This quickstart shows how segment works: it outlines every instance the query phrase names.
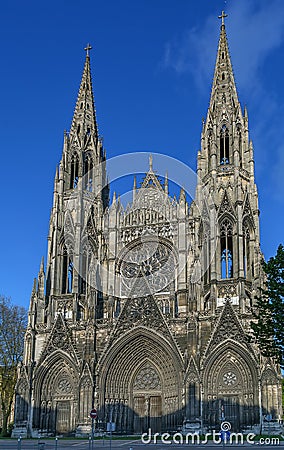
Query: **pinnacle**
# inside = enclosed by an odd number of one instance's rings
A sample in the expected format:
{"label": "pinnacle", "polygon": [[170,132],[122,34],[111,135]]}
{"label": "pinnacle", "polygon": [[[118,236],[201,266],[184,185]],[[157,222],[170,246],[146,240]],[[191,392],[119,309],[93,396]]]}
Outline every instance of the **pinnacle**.
{"label": "pinnacle", "polygon": [[217,54],[211,95],[210,104],[210,108],[214,110],[214,106],[222,105],[228,107],[233,107],[233,105],[237,105],[239,103],[238,98],[234,77],[231,61],[227,39],[226,31],[224,23],[224,18],[227,17],[223,11],[222,15],[218,17],[223,20],[222,21]]}
{"label": "pinnacle", "polygon": [[93,135],[96,142],[98,138],[98,130],[96,116],[96,112],[94,102],[94,98],[92,86],[92,82],[90,64],[90,60],[89,51],[92,47],[88,44],[86,48],[86,57],[82,77],[77,99],[74,113],[71,127],[70,136],[75,135],[82,141],[88,136]]}

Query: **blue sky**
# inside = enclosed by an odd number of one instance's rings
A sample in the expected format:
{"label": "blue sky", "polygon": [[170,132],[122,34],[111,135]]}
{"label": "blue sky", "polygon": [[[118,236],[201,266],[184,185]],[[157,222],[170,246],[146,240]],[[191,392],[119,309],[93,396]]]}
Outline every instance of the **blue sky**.
{"label": "blue sky", "polygon": [[278,243],[283,242],[284,176],[284,0],[131,0],[87,0],[82,3],[73,0],[41,2],[16,0],[1,6],[0,30],[1,68],[0,72],[1,98],[0,118],[2,178],[0,236],[0,293],[11,297],[15,303],[28,306],[33,279],[38,273],[41,256],[46,254],[46,243],[55,169],[61,155],[64,129],[69,129],[85,58],[84,47],[88,41],[93,45],[91,60],[98,124],[109,158],[127,152],[144,151],[161,153],[178,158],[192,168],[196,168],[196,155],[200,145],[201,119],[206,116],[214,68],[220,25],[217,17],[224,8],[229,15],[226,26],[237,87],[242,106],[247,105],[249,116],[250,136],[254,143],[256,178],[259,191],[261,236],[262,249],[266,258],[275,254]]}

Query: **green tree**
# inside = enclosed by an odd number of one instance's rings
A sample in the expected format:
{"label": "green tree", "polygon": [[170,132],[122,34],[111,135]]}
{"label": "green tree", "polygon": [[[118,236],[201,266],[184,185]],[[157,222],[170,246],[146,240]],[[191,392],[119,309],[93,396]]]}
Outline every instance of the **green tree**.
{"label": "green tree", "polygon": [[252,327],[256,340],[259,345],[261,353],[265,356],[274,356],[283,369],[284,365],[284,249],[283,245],[279,245],[277,252],[275,257],[271,257],[268,262],[263,262],[263,268],[266,275],[266,279],[265,288],[261,290],[261,294],[257,300],[255,317],[256,321],[252,323]]}
{"label": "green tree", "polygon": [[14,397],[15,387],[17,379],[17,367],[22,358],[23,352],[24,335],[26,327],[27,313],[25,308],[12,304],[10,299],[0,295],[0,396],[2,417],[3,421],[2,426],[2,436],[8,436],[8,422],[12,407]]}

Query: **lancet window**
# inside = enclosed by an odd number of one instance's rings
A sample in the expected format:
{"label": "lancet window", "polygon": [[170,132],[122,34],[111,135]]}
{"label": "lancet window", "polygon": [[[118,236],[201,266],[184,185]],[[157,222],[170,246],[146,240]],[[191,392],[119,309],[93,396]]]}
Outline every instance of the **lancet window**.
{"label": "lancet window", "polygon": [[72,156],[71,160],[71,164],[70,183],[70,189],[74,188],[76,187],[78,183],[79,169],[79,158],[77,153],[74,153]]}
{"label": "lancet window", "polygon": [[68,293],[72,293],[73,289],[73,284],[74,268],[72,258],[68,253],[66,246],[64,244],[63,251],[62,272],[62,292],[63,294]]}
{"label": "lancet window", "polygon": [[227,128],[226,125],[223,125],[220,132],[220,164],[229,164],[230,160],[229,159],[229,133]]}
{"label": "lancet window", "polygon": [[220,226],[220,240],[221,262],[221,278],[225,279],[233,277],[233,226],[231,222],[227,218],[223,220]]}
{"label": "lancet window", "polygon": [[92,192],[93,188],[92,183],[93,185],[93,161],[91,155],[87,154],[85,156],[84,169],[84,173],[85,189],[91,192]]}

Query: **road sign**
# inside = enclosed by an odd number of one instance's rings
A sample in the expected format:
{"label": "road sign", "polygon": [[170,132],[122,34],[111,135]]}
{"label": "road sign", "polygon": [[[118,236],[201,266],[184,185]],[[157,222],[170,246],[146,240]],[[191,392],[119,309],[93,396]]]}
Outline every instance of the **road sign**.
{"label": "road sign", "polygon": [[116,423],[114,422],[107,422],[107,432],[115,432],[116,430]]}
{"label": "road sign", "polygon": [[90,412],[90,416],[92,419],[96,419],[97,417],[97,410],[96,409],[92,409]]}

